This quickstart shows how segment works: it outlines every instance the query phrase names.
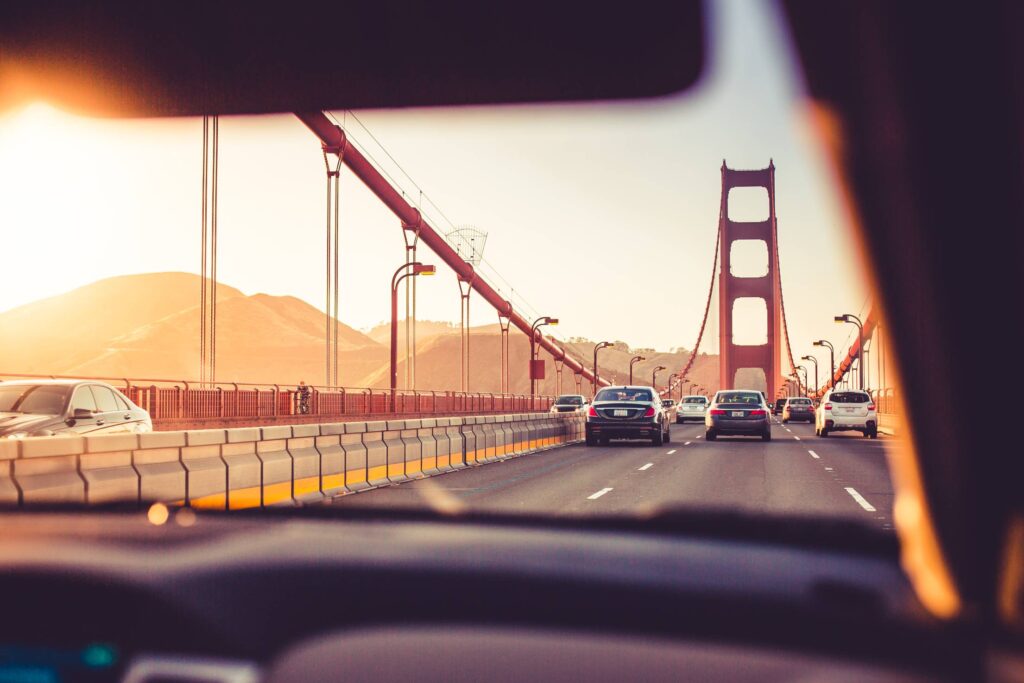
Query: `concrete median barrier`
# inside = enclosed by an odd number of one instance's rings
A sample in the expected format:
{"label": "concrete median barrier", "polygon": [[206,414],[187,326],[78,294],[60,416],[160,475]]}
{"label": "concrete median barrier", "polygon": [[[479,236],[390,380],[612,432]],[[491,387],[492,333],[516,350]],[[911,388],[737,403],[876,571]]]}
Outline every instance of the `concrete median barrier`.
{"label": "concrete median barrier", "polygon": [[378,486],[390,483],[388,476],[388,450],[384,442],[384,438],[388,424],[383,421],[365,422],[365,432],[361,437],[366,450],[367,464],[367,480],[370,486]]}
{"label": "concrete median barrier", "polygon": [[580,440],[583,419],[540,414],[478,416],[201,430],[0,440],[0,503],[27,505],[52,502],[163,502],[209,509],[231,509],[315,503],[329,497],[491,462],[539,449]]}
{"label": "concrete median barrier", "polygon": [[186,500],[186,480],[187,472],[182,463],[180,449],[186,445],[186,432],[151,432],[138,434],[138,448],[132,454],[133,465],[139,477],[139,499],[142,503],[158,501],[168,503]]}

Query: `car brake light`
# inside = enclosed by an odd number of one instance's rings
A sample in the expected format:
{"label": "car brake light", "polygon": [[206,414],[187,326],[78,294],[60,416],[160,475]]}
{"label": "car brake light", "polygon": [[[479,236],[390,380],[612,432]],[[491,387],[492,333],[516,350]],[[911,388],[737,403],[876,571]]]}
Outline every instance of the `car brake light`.
{"label": "car brake light", "polygon": [[831,403],[827,403],[824,405],[824,409],[827,410],[832,410],[832,405]]}
{"label": "car brake light", "polygon": [[644,412],[644,417],[654,417],[655,413],[653,406],[652,407],[648,407],[645,413]]}
{"label": "car brake light", "polygon": [[874,411],[875,409],[875,405],[876,404],[872,403],[868,405],[868,410],[870,411]]}
{"label": "car brake light", "polygon": [[711,415],[723,415],[727,412],[726,411],[722,409],[711,409],[710,412]]}
{"label": "car brake light", "polygon": [[764,416],[766,413],[766,411],[760,409],[757,409],[750,411],[749,415],[752,416]]}
{"label": "car brake light", "polygon": [[593,417],[598,417],[598,415],[595,408],[591,405],[588,412],[588,416]]}

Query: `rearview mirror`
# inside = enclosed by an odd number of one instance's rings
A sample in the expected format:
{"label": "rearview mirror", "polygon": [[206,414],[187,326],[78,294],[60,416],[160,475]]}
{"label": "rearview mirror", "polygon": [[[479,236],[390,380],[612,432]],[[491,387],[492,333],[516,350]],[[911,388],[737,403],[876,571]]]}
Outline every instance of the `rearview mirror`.
{"label": "rearview mirror", "polygon": [[772,403],[768,403],[767,405],[769,409],[773,409],[774,408],[774,404]]}
{"label": "rearview mirror", "polygon": [[94,411],[88,409],[82,408],[75,408],[71,417],[75,420],[84,419],[90,419],[94,417]]}

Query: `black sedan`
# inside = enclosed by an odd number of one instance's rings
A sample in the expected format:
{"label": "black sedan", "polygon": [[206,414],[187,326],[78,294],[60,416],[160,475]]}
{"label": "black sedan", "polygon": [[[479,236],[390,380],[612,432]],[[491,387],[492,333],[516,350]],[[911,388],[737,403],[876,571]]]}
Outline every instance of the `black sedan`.
{"label": "black sedan", "polygon": [[670,441],[670,424],[669,411],[665,409],[659,397],[650,387],[636,386],[619,386],[600,389],[588,411],[586,425],[586,446],[605,445],[612,439],[649,439],[652,445],[658,446]]}
{"label": "black sedan", "polygon": [[74,380],[20,380],[0,383],[0,438],[16,438],[65,434],[106,434],[122,432],[152,432],[152,422],[149,414],[113,387],[102,382]]}
{"label": "black sedan", "polygon": [[731,435],[760,436],[764,441],[771,441],[771,432],[768,406],[760,392],[743,390],[730,390],[717,392],[705,418],[706,436],[707,441],[714,441],[718,436]]}

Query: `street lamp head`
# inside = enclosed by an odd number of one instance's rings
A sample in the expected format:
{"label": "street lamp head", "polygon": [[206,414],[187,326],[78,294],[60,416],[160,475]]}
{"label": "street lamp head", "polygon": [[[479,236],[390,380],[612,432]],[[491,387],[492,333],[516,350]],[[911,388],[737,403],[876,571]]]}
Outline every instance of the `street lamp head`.
{"label": "street lamp head", "polygon": [[412,275],[432,275],[436,274],[436,267],[432,265],[416,263],[417,264],[413,264],[413,268]]}
{"label": "street lamp head", "polygon": [[559,319],[550,317],[546,317],[546,324],[550,326],[557,326],[559,323]]}
{"label": "street lamp head", "polygon": [[816,346],[820,347],[824,346],[824,340],[817,340],[812,343],[813,346]]}
{"label": "street lamp head", "polygon": [[836,316],[835,315],[834,320],[837,323],[843,323],[848,322],[849,319],[847,314]]}

